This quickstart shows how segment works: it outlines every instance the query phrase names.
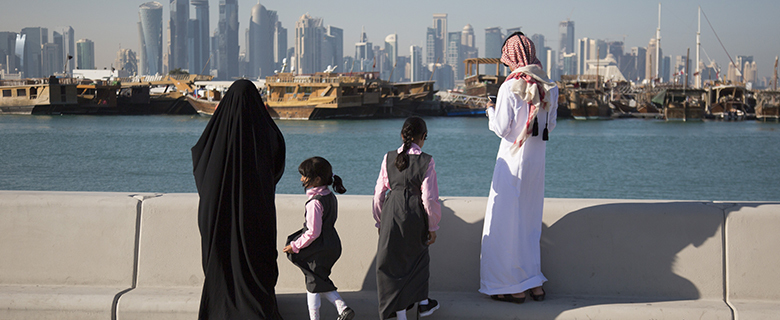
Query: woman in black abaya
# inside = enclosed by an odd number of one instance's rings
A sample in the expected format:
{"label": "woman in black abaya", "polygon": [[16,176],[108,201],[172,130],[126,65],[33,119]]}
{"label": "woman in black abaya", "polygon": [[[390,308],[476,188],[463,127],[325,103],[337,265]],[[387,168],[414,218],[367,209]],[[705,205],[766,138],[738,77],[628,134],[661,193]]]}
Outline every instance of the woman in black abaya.
{"label": "woman in black abaya", "polygon": [[202,244],[202,260],[205,277],[199,313],[199,319],[280,319],[274,290],[278,276],[276,236],[275,188],[284,171],[285,145],[282,134],[271,118],[254,84],[247,80],[238,80],[233,83],[219,104],[198,142],[192,149],[194,173],[196,184],[200,198],[198,215]]}

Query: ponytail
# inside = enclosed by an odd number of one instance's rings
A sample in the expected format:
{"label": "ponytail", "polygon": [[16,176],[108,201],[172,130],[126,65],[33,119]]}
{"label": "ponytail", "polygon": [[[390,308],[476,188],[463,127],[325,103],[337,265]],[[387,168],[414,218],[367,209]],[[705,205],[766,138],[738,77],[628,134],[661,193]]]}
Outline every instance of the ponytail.
{"label": "ponytail", "polygon": [[410,117],[405,120],[401,133],[401,137],[403,142],[403,147],[401,152],[399,152],[395,160],[395,166],[400,171],[404,171],[409,165],[409,157],[407,153],[410,148],[414,138],[423,136],[427,131],[427,127],[424,120],[418,117]]}
{"label": "ponytail", "polygon": [[337,175],[333,175],[332,181],[333,190],[338,193],[340,194],[344,194],[347,190],[346,189],[343,185],[342,178]]}

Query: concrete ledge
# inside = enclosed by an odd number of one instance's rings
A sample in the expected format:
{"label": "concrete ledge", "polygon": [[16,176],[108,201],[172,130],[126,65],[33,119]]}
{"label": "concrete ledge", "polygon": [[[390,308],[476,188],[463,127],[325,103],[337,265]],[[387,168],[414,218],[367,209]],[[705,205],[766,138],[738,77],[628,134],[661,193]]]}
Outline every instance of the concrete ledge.
{"label": "concrete ledge", "polygon": [[140,201],[127,194],[113,193],[87,193],[3,191],[0,195],[0,289],[0,319],[111,319],[114,299],[117,294],[132,287],[135,276],[136,227]]}
{"label": "concrete ledge", "polygon": [[[773,319],[780,313],[780,276],[775,269],[779,262],[780,203],[718,203],[703,201],[669,201],[585,199],[546,199],[541,243],[543,272],[549,279],[547,301],[518,305],[494,301],[476,292],[479,286],[479,251],[486,197],[444,197],[441,227],[437,241],[431,248],[431,296],[443,305],[431,319]],[[0,191],[0,268],[0,319],[196,319],[203,280],[197,222],[198,194],[142,195],[115,193],[30,192]],[[371,196],[340,196],[338,225],[344,251],[331,276],[344,298],[361,318],[377,318],[377,302],[374,269],[377,235],[370,209]],[[285,319],[307,319],[303,274],[281,254],[278,261],[280,274],[276,289],[280,309]],[[305,195],[277,195],[277,241],[280,249],[287,235],[302,227]],[[336,316],[334,308],[323,301],[323,318]]]}

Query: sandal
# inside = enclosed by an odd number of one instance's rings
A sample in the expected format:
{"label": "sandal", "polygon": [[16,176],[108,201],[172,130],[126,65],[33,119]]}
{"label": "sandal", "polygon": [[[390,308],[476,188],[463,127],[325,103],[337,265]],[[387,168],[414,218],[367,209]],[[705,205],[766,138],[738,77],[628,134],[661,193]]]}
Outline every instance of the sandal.
{"label": "sandal", "polygon": [[525,296],[521,298],[515,297],[510,294],[502,294],[498,295],[490,295],[491,299],[498,300],[496,301],[510,302],[518,304],[522,304],[525,300],[526,298]]}
{"label": "sandal", "polygon": [[546,293],[542,288],[543,292],[541,294],[537,295],[533,293],[533,290],[534,289],[530,290],[530,294],[531,298],[535,301],[543,301],[545,298]]}

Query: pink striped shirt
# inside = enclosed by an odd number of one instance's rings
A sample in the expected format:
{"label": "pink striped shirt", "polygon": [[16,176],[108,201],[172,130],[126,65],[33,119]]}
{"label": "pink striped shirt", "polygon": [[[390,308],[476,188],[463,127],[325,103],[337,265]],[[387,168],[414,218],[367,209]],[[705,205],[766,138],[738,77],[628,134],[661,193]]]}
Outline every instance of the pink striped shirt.
{"label": "pink striped shirt", "polygon": [[[421,188],[423,206],[427,212],[429,225],[429,231],[435,231],[439,229],[438,223],[441,219],[441,206],[439,202],[439,193],[434,161],[431,157]],[[390,189],[388,177],[386,169],[387,161],[387,156],[385,153],[375,188],[372,207],[373,215],[376,222],[375,227],[380,228],[381,209],[386,195],[386,191]],[[422,153],[420,147],[413,143],[406,154],[418,155]],[[397,150],[402,153],[403,146]]]}
{"label": "pink striped shirt", "polygon": [[[315,199],[307,203],[305,207],[305,214],[307,231],[302,234],[299,238],[292,242],[290,244],[294,253],[299,253],[300,249],[307,247],[309,245],[320,236],[321,232],[322,223],[323,207],[320,201]],[[306,193],[310,200],[314,195],[327,195],[331,193],[327,186],[318,186],[306,190]]]}

